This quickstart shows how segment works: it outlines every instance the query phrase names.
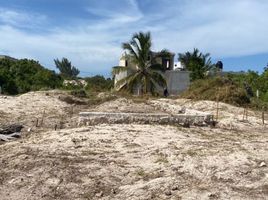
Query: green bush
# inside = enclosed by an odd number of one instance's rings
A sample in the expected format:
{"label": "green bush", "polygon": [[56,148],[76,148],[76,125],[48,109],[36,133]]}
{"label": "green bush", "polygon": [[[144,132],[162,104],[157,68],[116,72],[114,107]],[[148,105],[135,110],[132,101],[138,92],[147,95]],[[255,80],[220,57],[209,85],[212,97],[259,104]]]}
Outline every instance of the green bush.
{"label": "green bush", "polygon": [[[263,74],[259,75],[255,72],[250,71],[246,73],[233,74],[229,74],[223,77],[216,77],[207,79],[197,80],[193,82],[188,90],[184,92],[181,96],[187,98],[198,100],[208,100],[217,101],[217,100],[239,106],[244,106],[251,107],[255,109],[268,110],[268,75],[265,71]],[[256,97],[256,92],[257,88],[259,91],[259,98]],[[247,91],[252,89],[252,92]],[[251,92],[254,95],[250,95]]]}
{"label": "green bush", "polygon": [[246,92],[244,88],[240,87],[239,86],[239,85],[230,79],[227,78],[217,77],[216,78],[202,79],[193,82],[188,90],[184,92],[181,96],[185,98],[188,98],[198,100],[210,100],[215,101],[219,100],[219,101],[228,103],[236,105],[245,105],[250,103],[250,99]]}
{"label": "green bush", "polygon": [[37,62],[37,61],[25,59],[20,60],[0,59],[0,85],[2,88],[2,92],[6,94],[15,94],[24,93],[33,90],[39,90],[42,88],[47,88],[54,89],[60,87],[62,84],[62,78],[53,71],[46,69]]}
{"label": "green bush", "polygon": [[96,76],[90,77],[85,78],[85,81],[86,80],[88,84],[86,88],[87,90],[97,92],[109,91],[113,86],[113,80],[109,78],[105,79],[103,76],[97,75]]}
{"label": "green bush", "polygon": [[79,90],[73,90],[71,91],[71,95],[72,95],[79,98],[86,98],[87,96],[87,94],[85,90],[81,89]]}
{"label": "green bush", "polygon": [[260,101],[267,102],[268,102],[267,94],[268,90],[268,71],[265,71],[261,74],[256,73],[258,72],[251,71],[247,71],[249,72],[236,73],[231,74],[227,74],[227,77],[233,81],[241,87],[241,88],[245,86],[243,85],[246,85],[250,87],[253,93],[253,97],[256,97],[256,93],[258,89],[259,93],[259,97]]}

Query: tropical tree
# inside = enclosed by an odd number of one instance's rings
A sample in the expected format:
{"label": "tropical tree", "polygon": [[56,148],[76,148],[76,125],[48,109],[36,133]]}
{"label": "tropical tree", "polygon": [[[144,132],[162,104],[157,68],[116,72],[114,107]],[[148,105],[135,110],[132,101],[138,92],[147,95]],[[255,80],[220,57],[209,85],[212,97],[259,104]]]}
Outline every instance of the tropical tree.
{"label": "tropical tree", "polygon": [[72,66],[71,62],[66,58],[62,58],[61,62],[59,59],[54,59],[54,62],[56,66],[59,70],[61,75],[65,78],[72,78],[70,79],[77,77],[77,76],[80,72],[76,67]]}
{"label": "tropical tree", "polygon": [[199,79],[203,79],[206,75],[206,72],[213,68],[214,66],[211,61],[210,55],[209,53],[205,54],[204,54],[201,52],[196,48],[195,47],[193,52],[188,52],[181,54],[180,53],[178,54],[179,58],[178,59],[187,70],[191,71],[190,77],[192,81]]}
{"label": "tropical tree", "polygon": [[6,58],[4,59],[0,59],[0,86],[3,93],[15,95],[15,94],[24,93],[33,90],[38,90],[43,88],[50,89],[54,89],[62,86],[62,78],[57,74],[53,71],[49,70],[45,68],[37,61],[26,59],[17,60],[13,60]]}
{"label": "tropical tree", "polygon": [[120,89],[125,89],[131,92],[136,88],[139,87],[141,88],[143,93],[150,93],[155,94],[157,86],[164,87],[166,86],[166,82],[164,78],[161,73],[164,70],[161,64],[154,64],[150,61],[151,49],[152,44],[151,40],[151,36],[150,32],[145,33],[141,32],[135,33],[132,37],[130,41],[122,44],[122,48],[127,51],[130,58],[132,64],[137,67],[132,67],[129,65],[125,67],[119,66],[113,67],[112,73],[115,77],[115,75],[121,72],[128,72],[128,75],[120,80],[116,83],[116,87],[120,85]]}
{"label": "tropical tree", "polygon": [[95,75],[97,76],[90,77],[86,77],[85,79],[88,84],[86,88],[89,90],[98,91],[103,91],[110,90],[113,86],[113,80],[110,78],[106,78],[100,75]]}

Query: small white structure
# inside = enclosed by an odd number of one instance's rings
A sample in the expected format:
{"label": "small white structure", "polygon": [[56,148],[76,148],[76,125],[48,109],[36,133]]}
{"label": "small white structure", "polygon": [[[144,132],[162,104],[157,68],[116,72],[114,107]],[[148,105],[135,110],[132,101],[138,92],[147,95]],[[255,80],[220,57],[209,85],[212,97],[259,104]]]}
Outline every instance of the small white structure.
{"label": "small white structure", "polygon": [[182,64],[181,62],[174,62],[174,70],[181,70],[179,71],[185,70],[185,68]]}

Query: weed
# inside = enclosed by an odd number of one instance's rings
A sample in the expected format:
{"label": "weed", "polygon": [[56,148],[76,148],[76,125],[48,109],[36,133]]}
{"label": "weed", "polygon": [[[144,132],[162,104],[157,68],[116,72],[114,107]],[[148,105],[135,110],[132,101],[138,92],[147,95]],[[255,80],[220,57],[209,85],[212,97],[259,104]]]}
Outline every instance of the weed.
{"label": "weed", "polygon": [[155,163],[162,163],[167,164],[168,162],[167,155],[166,155],[162,153],[161,152],[158,156],[157,161],[156,159]]}

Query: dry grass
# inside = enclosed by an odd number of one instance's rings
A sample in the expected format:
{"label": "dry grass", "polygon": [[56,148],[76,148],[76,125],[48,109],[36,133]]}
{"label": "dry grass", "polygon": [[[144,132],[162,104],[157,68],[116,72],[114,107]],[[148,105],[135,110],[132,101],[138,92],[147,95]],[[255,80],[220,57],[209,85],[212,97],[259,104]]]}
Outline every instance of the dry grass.
{"label": "dry grass", "polygon": [[182,94],[181,97],[186,98],[197,100],[204,100],[219,101],[232,104],[235,105],[241,106],[249,104],[250,102],[245,90],[238,85],[232,81],[226,78],[217,77],[217,78],[210,79],[198,80],[193,83],[192,84],[189,89]]}

